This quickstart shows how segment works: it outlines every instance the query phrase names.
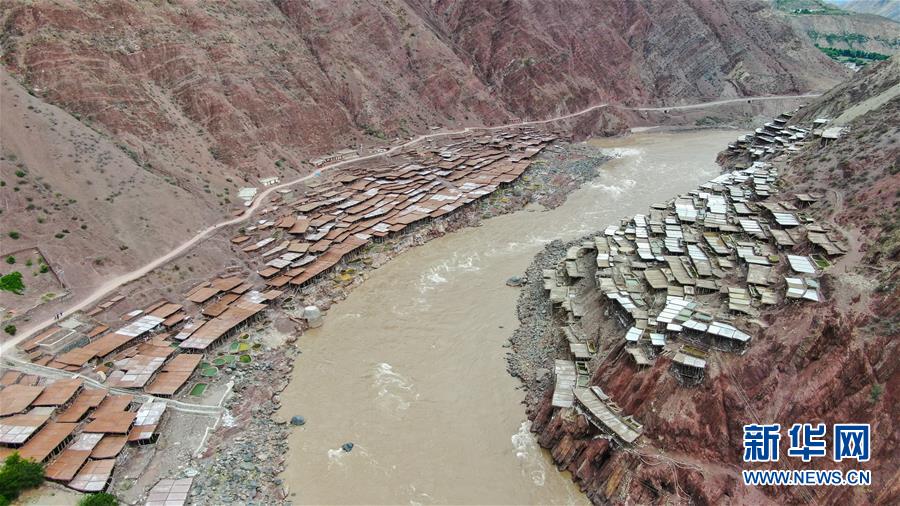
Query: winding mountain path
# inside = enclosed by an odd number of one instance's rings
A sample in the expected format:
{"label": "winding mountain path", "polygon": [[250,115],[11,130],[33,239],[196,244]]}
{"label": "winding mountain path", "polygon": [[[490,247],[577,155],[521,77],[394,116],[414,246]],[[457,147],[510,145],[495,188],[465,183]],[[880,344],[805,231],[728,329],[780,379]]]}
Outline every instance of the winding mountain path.
{"label": "winding mountain path", "polygon": [[[159,267],[178,257],[220,229],[244,222],[252,216],[273,192],[319,177],[324,170],[331,170],[360,162],[387,156],[426,140],[455,135],[481,131],[494,131],[520,127],[542,125],[575,118],[600,109],[609,108],[636,111],[671,111],[699,109],[732,103],[811,98],[819,96],[818,94],[745,97],[704,102],[689,105],[654,107],[628,107],[606,103],[594,105],[579,111],[542,120],[524,121],[488,127],[467,127],[460,130],[424,134],[385,151],[346,160],[323,166],[313,173],[276,186],[270,187],[258,195],[252,204],[241,215],[210,226],[168,252],[135,270],[110,279],[79,300],[73,300],[71,305],[61,313],[63,318],[84,309],[125,284],[138,279]],[[18,345],[57,320],[48,318],[20,330],[19,334],[0,345],[0,357]]]}

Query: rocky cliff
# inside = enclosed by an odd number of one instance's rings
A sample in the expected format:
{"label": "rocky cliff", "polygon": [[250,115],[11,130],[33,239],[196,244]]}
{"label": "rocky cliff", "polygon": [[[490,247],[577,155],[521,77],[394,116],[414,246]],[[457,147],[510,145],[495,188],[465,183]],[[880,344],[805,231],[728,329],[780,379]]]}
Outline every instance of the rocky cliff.
{"label": "rocky cliff", "polygon": [[[846,134],[834,142],[813,142],[799,152],[775,161],[783,175],[783,193],[820,192],[826,197],[807,211],[809,215],[834,226],[846,239],[850,249],[822,277],[824,301],[813,305],[781,304],[761,312],[761,328],[745,355],[711,354],[705,381],[696,388],[682,388],[668,371],[671,360],[658,358],[654,366],[639,370],[624,351],[622,339],[603,339],[604,335],[621,336],[621,329],[600,311],[589,311],[581,322],[587,334],[599,336],[590,385],[597,385],[645,427],[640,443],[629,449],[597,437],[583,416],[550,407],[553,385],[546,374],[560,350],[560,337],[551,330],[549,308],[526,292],[519,315],[531,332],[519,332],[513,339],[512,371],[526,380],[528,412],[541,444],[549,449],[561,469],[569,470],[594,503],[789,504],[896,504],[900,496],[900,458],[897,454],[900,376],[897,354],[900,323],[900,213],[897,202],[900,197],[900,121],[900,99],[892,92],[900,81],[897,58],[868,70],[804,108],[793,120],[804,123],[821,116],[846,118]],[[870,487],[745,487],[740,481],[743,424],[760,422],[787,425],[797,422],[871,423],[873,434],[873,456],[868,464],[790,462],[794,468],[861,468],[873,470],[874,482]],[[540,269],[554,265],[566,251],[559,246],[551,246],[528,273],[539,281],[532,289],[540,292]],[[543,362],[521,355],[521,350],[536,347],[544,351]],[[529,363],[548,369],[526,370],[520,365]]]}

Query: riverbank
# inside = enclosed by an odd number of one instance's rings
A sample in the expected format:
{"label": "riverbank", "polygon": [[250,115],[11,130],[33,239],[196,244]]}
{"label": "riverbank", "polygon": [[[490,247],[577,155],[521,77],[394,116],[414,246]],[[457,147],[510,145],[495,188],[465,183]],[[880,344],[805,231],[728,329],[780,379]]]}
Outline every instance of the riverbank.
{"label": "riverbank", "polygon": [[483,220],[519,211],[530,205],[538,205],[545,209],[557,208],[570,193],[595,176],[598,168],[608,159],[599,149],[583,144],[557,144],[550,148],[509,188],[499,191],[479,204],[436,220],[428,226],[394,240],[371,245],[359,259],[333,277],[324,279],[305,289],[301,296],[285,299],[282,313],[249,329],[251,335],[267,334],[273,348],[254,361],[253,365],[225,372],[232,374],[233,392],[224,405],[228,411],[219,428],[210,436],[201,457],[192,462],[187,473],[195,476],[191,495],[197,500],[221,503],[254,501],[268,503],[288,500],[297,493],[278,475],[284,471],[288,436],[294,431],[304,430],[285,423],[293,416],[303,415],[302,410],[284,402],[281,394],[287,386],[297,358],[301,353],[297,335],[287,330],[295,323],[304,305],[314,304],[327,311],[333,304],[344,299],[377,269],[408,250],[454,231],[479,226]]}

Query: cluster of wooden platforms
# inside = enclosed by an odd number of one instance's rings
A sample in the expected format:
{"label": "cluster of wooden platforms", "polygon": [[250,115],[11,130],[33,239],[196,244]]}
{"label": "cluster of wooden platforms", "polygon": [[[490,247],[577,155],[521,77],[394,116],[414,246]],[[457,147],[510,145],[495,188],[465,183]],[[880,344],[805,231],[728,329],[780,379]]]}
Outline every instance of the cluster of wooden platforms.
{"label": "cluster of wooden platforms", "polygon": [[297,200],[289,203],[277,198],[272,207],[263,211],[264,219],[232,238],[232,243],[244,253],[254,256],[259,262],[258,272],[272,288],[303,287],[331,270],[343,260],[354,257],[366,244],[395,236],[420,224],[451,213],[493,193],[499,188],[518,179],[538,153],[557,137],[524,129],[518,132],[472,139],[467,138],[442,146],[428,145],[402,153],[398,162],[389,166],[348,169],[322,183]]}
{"label": "cluster of wooden platforms", "polygon": [[[709,349],[741,353],[751,345],[753,333],[750,329],[762,307],[798,300],[820,301],[818,277],[830,257],[845,253],[840,237],[802,211],[819,197],[807,194],[779,197],[778,172],[772,164],[758,159],[743,168],[724,173],[691,192],[606,228],[602,233],[571,248],[556,267],[543,271],[544,285],[551,303],[566,315],[570,358],[557,361],[553,405],[560,408],[579,407],[596,425],[627,444],[637,438],[639,424],[620,415],[603,393],[588,389],[581,379],[590,377],[591,340],[580,337],[579,322],[585,311],[583,292],[599,291],[602,309],[621,325],[623,340],[620,344],[638,368],[651,367],[659,356],[671,357],[671,371],[685,387],[703,382]],[[794,132],[769,153],[804,142],[803,128],[784,126],[789,116],[781,116],[772,130]],[[583,283],[584,278],[592,276],[594,283]],[[595,261],[588,266],[585,257]]]}

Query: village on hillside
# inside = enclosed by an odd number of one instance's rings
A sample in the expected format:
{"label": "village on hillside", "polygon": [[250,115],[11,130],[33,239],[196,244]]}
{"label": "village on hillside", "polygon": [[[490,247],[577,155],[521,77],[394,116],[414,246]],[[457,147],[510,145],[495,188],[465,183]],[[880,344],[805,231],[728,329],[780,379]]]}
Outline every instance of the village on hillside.
{"label": "village on hillside", "polygon": [[[144,462],[160,438],[173,442],[186,437],[185,418],[200,418],[200,427],[218,427],[231,386],[224,386],[234,371],[253,365],[263,345],[251,335],[251,327],[286,300],[301,299],[318,283],[339,282],[349,266],[370,245],[396,239],[464,209],[519,180],[537,154],[557,139],[557,134],[522,128],[491,135],[456,136],[443,143],[432,141],[405,151],[384,164],[350,168],[321,177],[304,192],[282,189],[269,200],[251,225],[240,228],[230,241],[236,254],[250,267],[235,273],[234,268],[187,291],[177,300],[162,299],[142,307],[134,307],[126,287],[90,309],[65,318],[17,346],[22,359],[8,357],[0,377],[0,457],[15,453],[46,465],[46,478],[80,492],[95,493],[107,490],[116,477],[116,469]],[[194,477],[176,472],[180,463],[168,462],[172,470],[144,495],[145,504],[183,505],[189,498]],[[303,308],[297,330],[321,325],[321,309],[311,306]],[[207,440],[205,434],[194,454],[200,455]]]}
{"label": "village on hillside", "polygon": [[[556,268],[543,270],[543,284],[546,296],[556,309],[555,321],[570,353],[555,360],[554,415],[564,417],[572,410],[585,415],[597,431],[624,445],[635,445],[643,430],[640,422],[627,414],[600,387],[589,382],[605,357],[596,355],[602,344],[613,343],[613,353],[626,352],[636,368],[647,368],[659,360],[667,360],[673,379],[688,388],[704,381],[710,350],[741,354],[752,344],[752,337],[761,324],[758,318],[762,307],[788,303],[817,303],[821,299],[819,277],[835,257],[845,254],[847,245],[831,227],[806,216],[803,209],[824,196],[785,191],[780,187],[777,169],[767,160],[787,150],[793,151],[806,142],[828,142],[839,136],[842,130],[827,127],[828,119],[817,119],[810,129],[787,124],[793,113],[786,113],[729,146],[729,154],[751,160],[746,167],[724,173],[691,192],[650,208],[649,214],[639,214],[608,227],[601,233],[570,247]],[[618,335],[593,334],[582,326],[582,319],[588,311],[601,311],[620,330]]]}

